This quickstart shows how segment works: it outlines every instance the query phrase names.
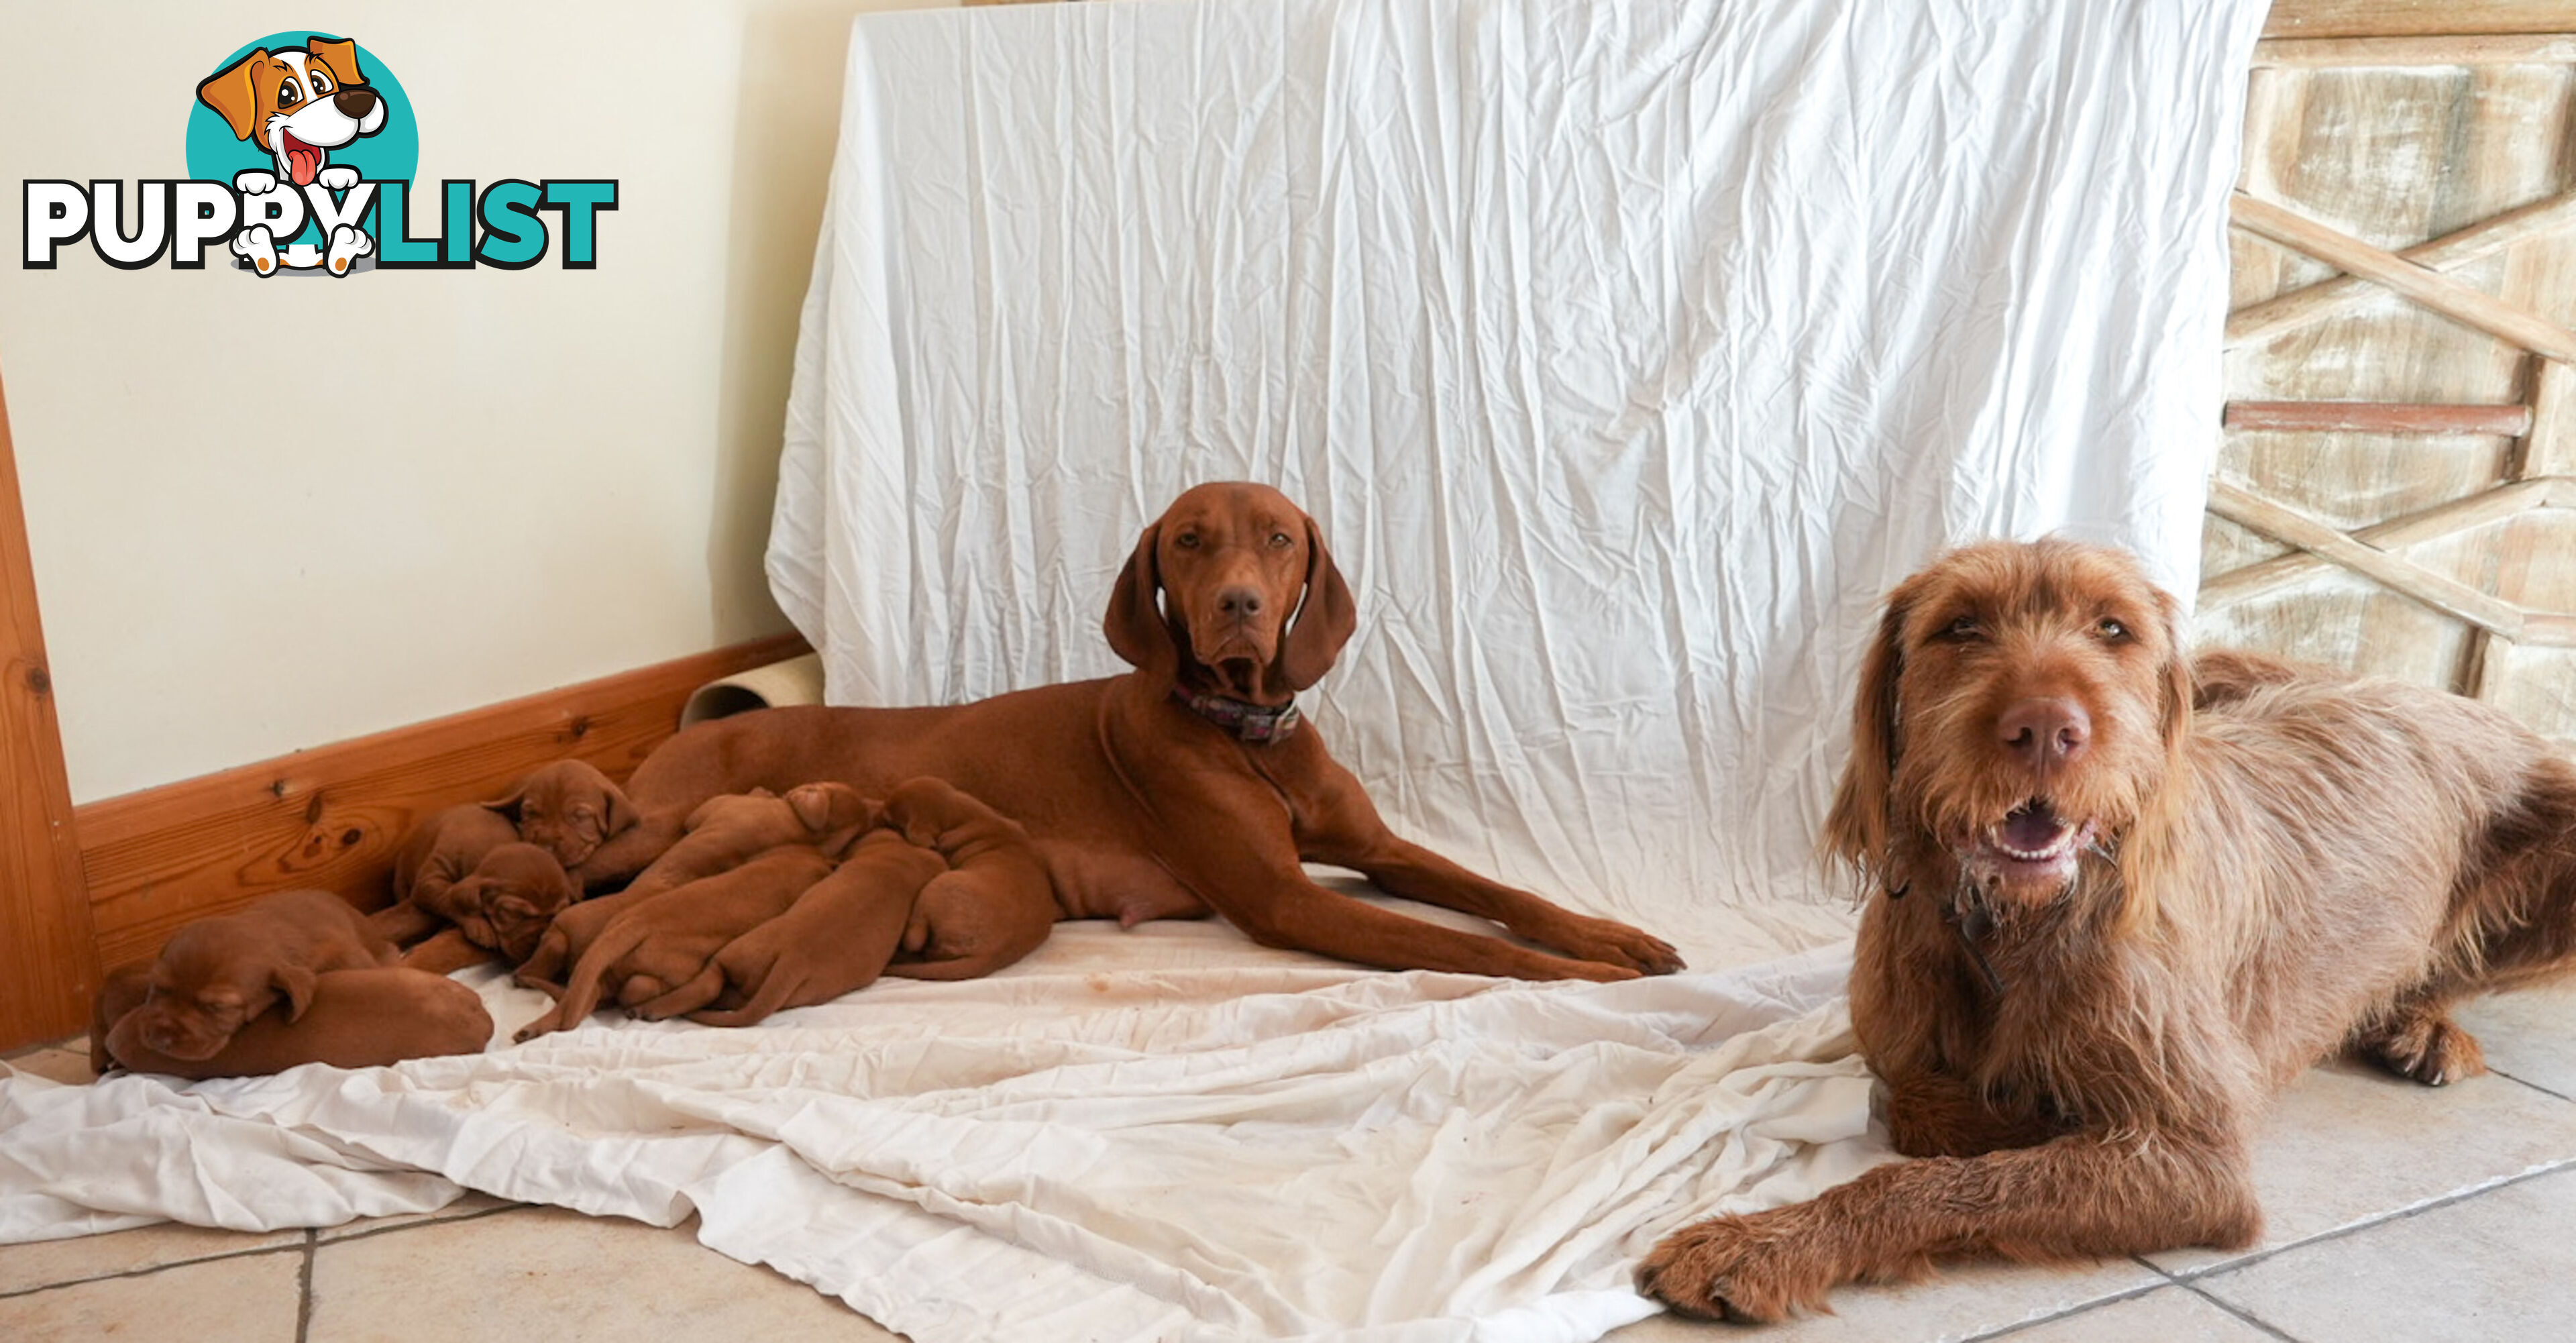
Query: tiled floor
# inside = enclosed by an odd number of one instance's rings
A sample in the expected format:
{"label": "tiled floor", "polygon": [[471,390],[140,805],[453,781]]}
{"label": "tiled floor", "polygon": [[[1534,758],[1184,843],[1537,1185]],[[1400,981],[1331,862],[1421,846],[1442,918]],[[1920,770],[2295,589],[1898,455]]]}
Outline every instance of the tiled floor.
{"label": "tiled floor", "polygon": [[[1657,1318],[1618,1332],[1617,1343],[1688,1343],[1739,1336],[1793,1343],[1994,1338],[2038,1343],[2475,1341],[2502,1343],[2576,1338],[2576,996],[2530,995],[2478,1004],[2467,1016],[2498,1073],[2439,1091],[2345,1066],[2319,1069],[2276,1110],[2258,1164],[2270,1226],[2263,1243],[2243,1254],[2174,1253],[2058,1271],[1991,1265],[1960,1267],[1917,1285],[1841,1292],[1836,1314],[1757,1332]],[[433,1216],[379,1219],[322,1231],[251,1235],[162,1226],[73,1241],[0,1248],[0,1340],[420,1340],[885,1339],[894,1337],[840,1304],[763,1268],[745,1266],[696,1246],[689,1227],[668,1230],[473,1197]],[[68,1082],[88,1078],[84,1055],[52,1048],[17,1056],[10,1064]]]}

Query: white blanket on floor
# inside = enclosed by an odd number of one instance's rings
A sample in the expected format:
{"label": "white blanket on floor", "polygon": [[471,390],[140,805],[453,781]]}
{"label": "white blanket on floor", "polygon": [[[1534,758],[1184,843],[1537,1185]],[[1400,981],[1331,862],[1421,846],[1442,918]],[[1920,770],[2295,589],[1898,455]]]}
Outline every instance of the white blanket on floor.
{"label": "white blanket on floor", "polygon": [[2263,0],[1448,0],[1143,1],[863,17],[850,50],[840,146],[800,342],[769,562],[779,602],[824,655],[832,703],[936,704],[1122,669],[1098,633],[1112,578],[1143,525],[1186,483],[1233,476],[1277,483],[1314,513],[1360,600],[1360,632],[1312,697],[1319,725],[1399,829],[1464,863],[1666,935],[1703,967],[1751,962],[1841,935],[1849,917],[1810,859],[1845,737],[1847,695],[1882,592],[1947,541],[2057,531],[2134,546],[2169,587],[2190,594],[2218,425],[2226,223],[2246,65]]}
{"label": "white blanket on floor", "polygon": [[[1660,1234],[1699,1216],[1808,1197],[1884,1155],[1868,1134],[1868,1088],[1837,999],[1843,965],[1829,955],[1753,970],[1600,986],[1367,973],[1298,954],[1246,951],[1222,925],[1071,926],[1033,960],[986,981],[954,985],[892,983],[746,1031],[601,1021],[530,1045],[354,1073],[313,1066],[274,1077],[188,1085],[126,1075],[81,1089],[18,1074],[0,1080],[0,1242],[136,1224],[160,1217],[250,1230],[437,1207],[463,1187],[668,1226],[697,1212],[704,1244],[805,1281],[918,1340],[1336,1338],[1584,1340],[1653,1312],[1628,1281],[1635,1261]],[[477,971],[503,1037],[546,1001]]]}

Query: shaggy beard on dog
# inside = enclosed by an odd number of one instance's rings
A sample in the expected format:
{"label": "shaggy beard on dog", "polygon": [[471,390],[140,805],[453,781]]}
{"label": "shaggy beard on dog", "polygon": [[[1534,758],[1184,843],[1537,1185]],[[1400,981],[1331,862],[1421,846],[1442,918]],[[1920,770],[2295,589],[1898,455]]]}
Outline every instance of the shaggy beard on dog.
{"label": "shaggy beard on dog", "polygon": [[1665,1239],[1641,1269],[1641,1284],[1687,1314],[1761,1321],[1820,1305],[1837,1284],[1912,1276],[1943,1255],[2049,1260],[2251,1244],[2262,1226],[2247,1166],[2250,1137],[2269,1098],[2314,1062],[2348,1048],[2418,1082],[2437,1086],[2483,1070],[2476,1042],[2446,1015],[2457,998],[2563,975],[2576,955],[2576,766],[2489,707],[2422,687],[2344,677],[2245,653],[2185,654],[2175,604],[2118,551],[2050,541],[1978,544],[1946,555],[1893,591],[1855,698],[1853,751],[1829,819],[1824,845],[1867,883],[1850,991],[1854,1029],[1884,1091],[1890,1140],[1907,1156],[1804,1204],[1695,1224]]}

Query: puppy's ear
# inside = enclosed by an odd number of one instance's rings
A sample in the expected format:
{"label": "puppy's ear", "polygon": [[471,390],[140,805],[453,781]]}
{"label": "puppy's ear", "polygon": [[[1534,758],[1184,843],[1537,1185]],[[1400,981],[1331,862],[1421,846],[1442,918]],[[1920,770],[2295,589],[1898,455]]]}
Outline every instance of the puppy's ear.
{"label": "puppy's ear", "polygon": [[1307,516],[1304,527],[1309,556],[1304,595],[1293,624],[1283,638],[1272,681],[1292,692],[1305,690],[1328,672],[1356,628],[1356,608],[1352,593],[1322,541],[1318,526]]}
{"label": "puppy's ear", "polygon": [[268,49],[258,48],[231,67],[201,82],[197,91],[199,100],[223,117],[237,139],[248,139],[261,127],[260,106],[253,71],[271,59]]}
{"label": "puppy's ear", "polygon": [[272,970],[272,983],[284,997],[287,1005],[286,1020],[291,1023],[300,1020],[310,1006],[318,980],[317,973],[306,967],[281,963]]}
{"label": "puppy's ear", "polygon": [[482,807],[504,815],[515,825],[520,819],[520,813],[527,791],[527,782],[523,782],[503,797],[481,802]]}
{"label": "puppy's ear", "polygon": [[1169,685],[1177,676],[1181,652],[1160,605],[1159,548],[1160,520],[1146,527],[1115,583],[1103,624],[1107,641],[1120,658],[1155,680]]}
{"label": "puppy's ear", "polygon": [[806,786],[789,790],[784,799],[804,827],[809,831],[819,833],[830,827],[832,822],[833,798],[831,791],[817,786]]}
{"label": "puppy's ear", "polygon": [[329,71],[335,84],[342,86],[366,84],[366,78],[359,63],[353,40],[330,40],[315,38],[307,42],[306,47],[312,59],[320,61]]}
{"label": "puppy's ear", "polygon": [[640,823],[640,812],[628,796],[616,785],[603,778],[600,783],[602,814],[602,841],[616,836]]}
{"label": "puppy's ear", "polygon": [[1889,794],[1900,745],[1897,691],[1902,669],[1902,635],[1914,596],[1911,582],[1892,592],[1873,641],[1865,649],[1852,711],[1852,745],[1823,832],[1823,848],[1829,856],[1844,860],[1865,873],[1876,874],[1887,850]]}

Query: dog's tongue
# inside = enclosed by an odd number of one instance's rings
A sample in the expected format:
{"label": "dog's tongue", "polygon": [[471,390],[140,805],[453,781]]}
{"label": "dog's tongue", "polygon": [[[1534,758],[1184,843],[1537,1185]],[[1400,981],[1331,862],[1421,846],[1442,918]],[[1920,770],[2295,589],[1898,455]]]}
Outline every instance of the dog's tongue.
{"label": "dog's tongue", "polygon": [[2068,827],[2045,801],[2034,800],[2008,814],[2002,829],[2001,840],[2011,848],[2025,852],[2043,852],[2055,847]]}
{"label": "dog's tongue", "polygon": [[289,132],[281,132],[290,175],[297,186],[310,185],[317,176],[323,152],[300,141]]}

